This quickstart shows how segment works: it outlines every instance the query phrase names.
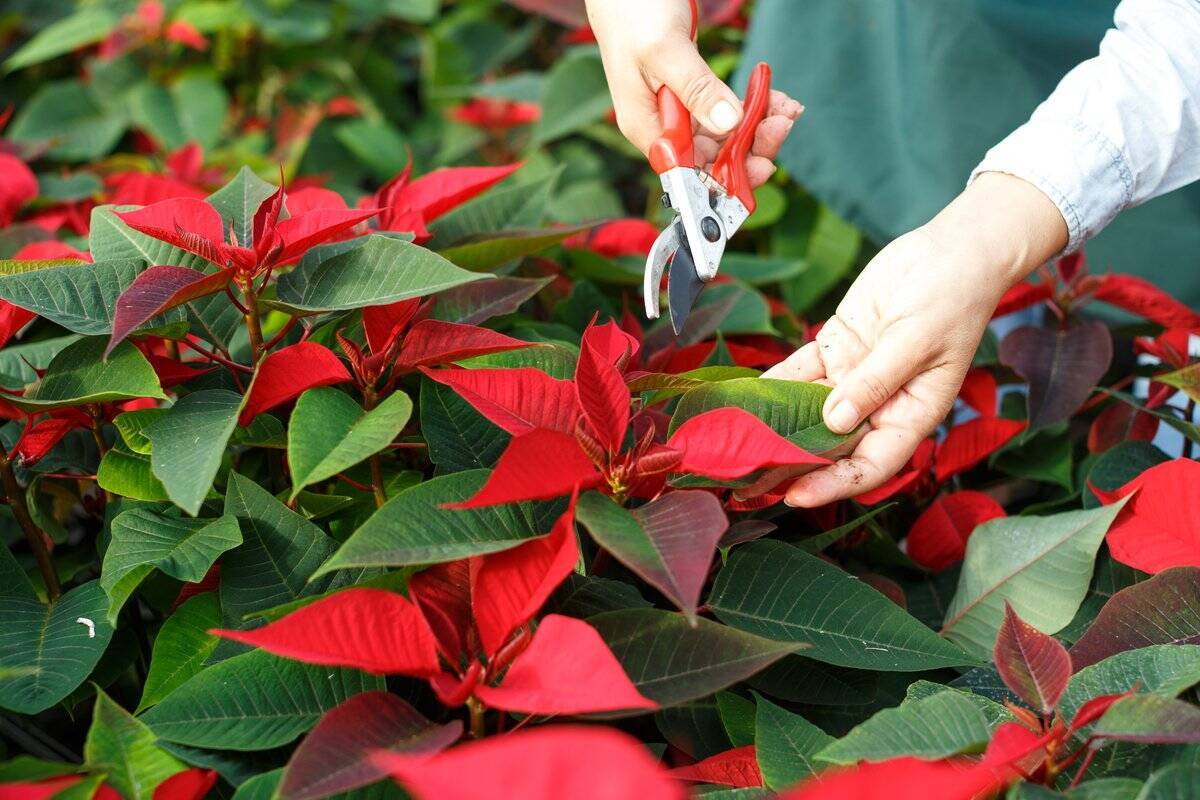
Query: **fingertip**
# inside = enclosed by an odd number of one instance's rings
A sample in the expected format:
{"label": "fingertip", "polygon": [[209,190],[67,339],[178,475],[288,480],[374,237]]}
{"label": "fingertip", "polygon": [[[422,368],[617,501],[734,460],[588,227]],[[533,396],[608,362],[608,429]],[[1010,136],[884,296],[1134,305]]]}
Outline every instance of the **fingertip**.
{"label": "fingertip", "polygon": [[844,434],[852,432],[858,424],[862,416],[852,401],[843,399],[836,402],[825,409],[824,416],[826,425],[833,433]]}

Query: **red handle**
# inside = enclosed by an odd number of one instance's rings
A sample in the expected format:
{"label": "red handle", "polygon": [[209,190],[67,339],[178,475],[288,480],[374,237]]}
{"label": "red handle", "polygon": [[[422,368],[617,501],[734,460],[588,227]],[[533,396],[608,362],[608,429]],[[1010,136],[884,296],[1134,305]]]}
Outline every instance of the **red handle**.
{"label": "red handle", "polygon": [[752,214],[756,205],[745,164],[759,125],[765,117],[770,92],[771,70],[767,63],[759,63],[752,72],[744,100],[744,117],[737,129],[730,135],[719,152],[713,166],[712,175],[730,194],[737,197]]}
{"label": "red handle", "polygon": [[649,152],[649,161],[655,172],[659,174],[676,167],[694,167],[694,144],[691,115],[680,99],[664,84],[657,93],[660,118],[664,127],[663,135],[652,143]]}
{"label": "red handle", "polygon": [[[648,156],[650,163],[657,175],[676,167],[686,167],[691,168],[695,166],[691,115],[680,99],[664,84],[657,92],[659,113],[664,129],[661,137],[651,144]],[[691,39],[696,39],[698,24],[698,11],[697,0],[690,0],[692,16]]]}

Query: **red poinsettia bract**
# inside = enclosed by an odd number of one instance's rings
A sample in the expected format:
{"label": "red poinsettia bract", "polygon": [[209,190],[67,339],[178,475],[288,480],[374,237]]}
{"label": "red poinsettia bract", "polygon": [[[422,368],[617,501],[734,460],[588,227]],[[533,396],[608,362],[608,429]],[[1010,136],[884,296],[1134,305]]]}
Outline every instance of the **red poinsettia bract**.
{"label": "red poinsettia bract", "polygon": [[302,608],[262,628],[248,631],[219,630],[213,633],[309,663],[359,668],[376,674],[399,674],[428,679],[441,702],[457,707],[472,698],[488,707],[531,714],[572,714],[657,707],[638,692],[595,629],[583,621],[554,614],[545,616],[531,633],[530,622],[554,589],[573,571],[578,558],[573,501],[549,534],[507,551],[431,567],[411,579],[410,599],[381,589],[355,588],[344,590]]}
{"label": "red poinsettia bract", "polygon": [[736,408],[718,408],[685,421],[664,444],[655,441],[657,426],[649,425],[630,447],[626,441],[631,425],[631,394],[620,369],[634,354],[637,342],[611,322],[584,331],[574,381],[555,379],[535,369],[424,370],[427,376],[454,389],[485,417],[514,436],[484,486],[472,497],[452,507],[465,508],[557,497],[577,489],[602,488],[623,497],[672,471],[723,480],[736,479],[768,467],[829,463],[789,442],[752,414]]}

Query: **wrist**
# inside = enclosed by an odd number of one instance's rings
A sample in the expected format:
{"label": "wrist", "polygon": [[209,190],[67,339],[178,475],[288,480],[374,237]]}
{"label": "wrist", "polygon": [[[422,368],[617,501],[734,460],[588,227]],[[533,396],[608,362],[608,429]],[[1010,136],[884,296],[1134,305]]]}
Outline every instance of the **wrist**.
{"label": "wrist", "polygon": [[1010,174],[995,172],[986,172],[981,174],[953,201],[925,226],[950,251],[960,254],[963,263],[974,268],[978,272],[965,278],[984,281],[996,287],[999,296],[1063,250],[1069,241],[1067,224],[1057,206],[1033,184]]}

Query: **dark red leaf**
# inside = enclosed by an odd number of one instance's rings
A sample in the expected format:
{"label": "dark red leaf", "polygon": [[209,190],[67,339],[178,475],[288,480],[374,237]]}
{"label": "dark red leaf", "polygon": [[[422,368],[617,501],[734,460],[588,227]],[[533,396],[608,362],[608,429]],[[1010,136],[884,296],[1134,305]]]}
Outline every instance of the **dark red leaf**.
{"label": "dark red leaf", "polygon": [[510,337],[487,328],[429,319],[415,323],[404,338],[397,364],[406,369],[444,364],[476,356],[534,346],[532,343]]}
{"label": "dark red leaf", "polygon": [[111,191],[108,197],[108,202],[114,205],[136,205],[147,206],[167,200],[182,198],[201,200],[206,196],[206,192],[190,183],[173,177],[150,173],[130,171],[111,175],[105,180]]}
{"label": "dark red leaf", "polygon": [[511,549],[484,556],[475,561],[470,577],[472,605],[476,624],[485,653],[489,657],[496,654],[516,630],[530,621],[555,589],[574,569],[580,556],[575,531],[575,496],[572,497],[567,509],[557,520],[549,534]]}
{"label": "dark red leaf", "polygon": [[1070,652],[1075,669],[1082,669],[1117,653],[1158,644],[1183,644],[1200,645],[1200,568],[1181,567],[1164,571],[1145,581],[1118,591],[1107,601],[1092,624],[1072,648]]}
{"label": "dark red leaf", "polygon": [[1009,333],[999,345],[1000,360],[1024,378],[1029,384],[1028,406],[1030,427],[1036,429],[1068,419],[1083,403],[1108,369],[1113,354],[1111,333],[1102,322],[1075,324],[1065,330],[1026,325]]}
{"label": "dark red leaf", "polygon": [[471,508],[530,500],[550,499],[566,495],[577,489],[582,490],[600,485],[603,479],[598,469],[580,448],[574,437],[553,430],[535,429],[513,438],[485,483],[476,494],[463,502],[447,505],[446,508]]}
{"label": "dark red leaf", "polygon": [[106,358],[117,345],[136,329],[156,316],[178,306],[221,291],[229,284],[233,274],[225,269],[208,274],[192,269],[172,266],[152,266],[139,274],[130,285],[117,297],[113,319],[113,330],[104,354]]}
{"label": "dark red leaf", "polygon": [[183,363],[175,359],[150,353],[146,357],[158,378],[163,389],[168,389],[210,372],[217,368],[215,365],[204,367],[198,367]]}
{"label": "dark red leaf", "polygon": [[1024,422],[999,418],[978,418],[952,428],[937,447],[935,456],[937,481],[942,483],[954,475],[971,468],[1000,448],[1026,428]]}
{"label": "dark red leaf", "polygon": [[1081,249],[1061,257],[1055,262],[1055,268],[1059,279],[1063,284],[1070,285],[1080,273],[1086,273],[1086,266],[1085,251]]}
{"label": "dark red leaf", "polygon": [[76,259],[89,262],[92,260],[89,254],[57,240],[49,240],[45,241],[31,242],[23,246],[12,256],[13,260],[40,260],[63,259]]}
{"label": "dark red leaf", "polygon": [[671,778],[639,740],[610,727],[554,725],[535,728],[465,744],[431,757],[379,752],[373,757],[377,764],[391,774],[416,800],[479,800],[481,787],[490,787],[485,794],[500,792],[506,797],[528,800],[611,800],[633,798],[640,800],[685,800],[683,785]]}
{"label": "dark red leaf", "polygon": [[514,164],[492,167],[458,167],[435,170],[409,183],[400,193],[400,204],[420,212],[425,223],[429,223],[451,209],[482,193],[523,166],[523,161]]}
{"label": "dark red leaf", "polygon": [[408,583],[409,595],[420,609],[431,629],[437,642],[439,651],[449,664],[457,665],[470,658],[475,658],[478,638],[475,634],[471,604],[470,564],[466,559],[430,566],[410,578]]}
{"label": "dark red leaf", "polygon": [[509,668],[498,686],[477,686],[474,694],[489,707],[522,713],[568,715],[634,709],[655,709],[658,705],[640,694],[597,631],[582,620],[551,614],[542,619],[528,647]]}
{"label": "dark red leaf", "polygon": [[489,130],[502,130],[535,122],[541,117],[541,108],[537,103],[489,97],[482,97],[473,99],[451,110],[451,117],[460,122]]}
{"label": "dark red leaf", "polygon": [[1172,567],[1189,566],[1200,567],[1200,463],[1184,457],[1151,467],[1118,491],[1117,497],[1132,497],[1122,510],[1108,531],[1106,540],[1113,558],[1136,569],[1153,574]]}
{"label": "dark red leaf", "polygon": [[1103,410],[1096,418],[1090,427],[1087,442],[1089,452],[1093,454],[1101,453],[1124,441],[1152,441],[1156,436],[1159,426],[1159,418],[1140,410],[1125,402],[1114,402]]}
{"label": "dark red leaf", "polygon": [[926,508],[913,524],[906,539],[906,552],[915,562],[932,570],[941,571],[963,559],[967,540],[976,527],[986,521],[1005,516],[1005,510],[989,495],[976,491],[964,490],[937,499]]}
{"label": "dark red leaf", "polygon": [[177,773],[169,777],[158,785],[153,792],[153,800],[202,800],[215,784],[218,774],[212,770],[197,768],[192,768]]}
{"label": "dark red leaf", "polygon": [[677,470],[683,473],[706,476],[718,480],[727,480],[742,477],[763,468],[809,464],[817,465],[830,463],[827,459],[810,454],[785,439],[752,414],[737,408],[718,408],[684,421],[669,439],[668,446],[683,452],[684,456]]}
{"label": "dark red leaf", "polygon": [[601,325],[590,325],[582,335],[581,348],[585,347],[594,353],[598,358],[611,364],[623,371],[627,363],[638,354],[640,344],[637,339],[611,320]]}
{"label": "dark red leaf", "polygon": [[1008,290],[1002,298],[992,317],[1000,317],[1026,308],[1053,297],[1053,288],[1050,284],[1042,283],[1035,284],[1029,283],[1020,283]]}
{"label": "dark red leaf", "polygon": [[1145,280],[1131,275],[1110,275],[1102,278],[1094,294],[1095,298],[1147,319],[1166,328],[1200,328],[1200,315],[1162,290]]}
{"label": "dark red leaf", "polygon": [[258,414],[294,399],[308,389],[336,384],[350,380],[350,375],[338,357],[327,348],[314,342],[305,341],[278,350],[268,355],[259,364],[239,417],[239,425],[244,426],[250,423]]}
{"label": "dark red leaf", "polygon": [[716,754],[691,765],[670,770],[671,774],[680,780],[742,788],[763,787],[763,779],[758,765],[755,745],[751,744]]}
{"label": "dark red leaf", "polygon": [[549,429],[573,436],[579,413],[573,381],[554,379],[540,370],[530,367],[512,369],[468,369],[432,370],[423,367],[420,371],[432,380],[450,387],[487,419],[510,434],[521,435],[536,429]]}
{"label": "dark red leaf", "polygon": [[[592,432],[608,453],[617,453],[621,450],[629,423],[631,394],[619,369],[614,365],[614,361],[628,358],[629,347],[612,359],[612,337],[595,327],[590,327],[583,336],[574,379],[578,404]],[[622,337],[629,336],[617,329]]]}
{"label": "dark red leaf", "polygon": [[1072,673],[1071,659],[1067,651],[1058,641],[1020,619],[1006,601],[1004,619],[999,629],[993,653],[995,665],[1004,683],[1028,705],[1047,716],[1052,712],[1065,689]]}
{"label": "dark red leaf", "polygon": [[960,399],[983,417],[995,417],[997,410],[997,382],[991,371],[985,368],[976,368],[969,371],[960,390]]}
{"label": "dark red leaf", "polygon": [[462,736],[462,722],[455,720],[443,725],[436,725],[399,697],[383,690],[358,694],[326,713],[295,750],[285,769],[279,788],[280,800],[317,800],[374,783],[388,775],[370,757],[378,749],[404,753],[431,754],[445,750]]}
{"label": "dark red leaf", "polygon": [[383,590],[367,588],[349,588],[305,606],[266,626],[249,631],[213,630],[212,634],[262,648],[279,656],[315,664],[356,668],[377,674],[401,674],[422,677],[434,675],[440,670],[434,637],[418,608],[401,595]]}

